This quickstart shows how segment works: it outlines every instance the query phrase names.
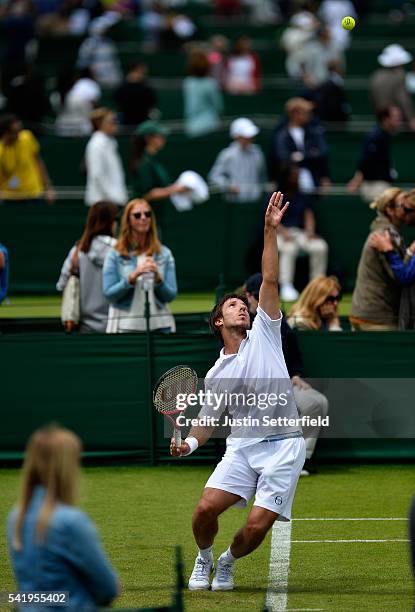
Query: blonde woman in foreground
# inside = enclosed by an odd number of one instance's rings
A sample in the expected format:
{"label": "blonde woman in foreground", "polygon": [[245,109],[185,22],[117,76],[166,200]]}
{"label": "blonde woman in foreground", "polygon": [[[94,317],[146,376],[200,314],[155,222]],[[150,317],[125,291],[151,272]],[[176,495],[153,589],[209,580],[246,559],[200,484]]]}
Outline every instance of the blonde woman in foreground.
{"label": "blonde woman in foreground", "polygon": [[292,328],[296,328],[302,330],[315,330],[342,331],[338,311],[338,307],[341,297],[341,287],[338,279],[334,276],[329,276],[319,275],[309,282],[301,294],[299,300],[294,304],[289,313],[287,321]]}
{"label": "blonde woman in foreground", "polygon": [[[23,471],[23,481],[19,504],[9,515],[7,529],[9,551],[14,573],[19,591],[43,592],[48,591],[69,593],[69,602],[64,608],[68,611],[93,612],[101,605],[108,605],[120,592],[118,579],[101,546],[95,527],[86,514],[74,506],[78,480],[81,443],[78,437],[70,431],[56,426],[51,426],[34,432],[29,441]],[[48,604],[30,607],[31,612],[37,612],[48,609],[61,609]]]}

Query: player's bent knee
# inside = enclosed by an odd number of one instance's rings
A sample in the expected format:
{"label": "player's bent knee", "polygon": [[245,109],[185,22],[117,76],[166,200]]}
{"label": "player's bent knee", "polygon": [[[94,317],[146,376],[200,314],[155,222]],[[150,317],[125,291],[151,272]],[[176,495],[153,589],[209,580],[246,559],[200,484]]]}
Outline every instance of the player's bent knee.
{"label": "player's bent knee", "polygon": [[216,519],[219,513],[217,509],[213,504],[208,502],[204,500],[201,500],[196,507],[193,516],[193,522],[207,523]]}
{"label": "player's bent knee", "polygon": [[[249,538],[254,540],[259,539],[264,537],[271,527],[274,521],[270,522],[271,521],[261,522],[256,520],[254,521],[248,521],[245,527],[246,532]],[[278,517],[275,515],[275,519]]]}

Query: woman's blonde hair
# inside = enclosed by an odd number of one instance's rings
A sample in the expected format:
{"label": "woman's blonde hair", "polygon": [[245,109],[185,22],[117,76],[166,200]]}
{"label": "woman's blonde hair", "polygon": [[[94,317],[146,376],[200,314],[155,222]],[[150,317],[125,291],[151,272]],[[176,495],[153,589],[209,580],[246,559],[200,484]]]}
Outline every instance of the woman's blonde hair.
{"label": "woman's blonde hair", "polygon": [[306,322],[308,327],[315,330],[320,329],[322,325],[322,321],[318,310],[323,304],[329,295],[334,291],[341,292],[341,286],[336,276],[329,276],[319,275],[309,282],[301,294],[298,300],[291,309],[288,316],[295,322],[297,318]]}
{"label": "woman's blonde hair", "polygon": [[100,107],[93,110],[89,115],[90,121],[93,127],[94,131],[96,131],[100,129],[104,120],[109,116],[114,115],[114,111],[106,107]]}
{"label": "woman's blonde hair", "polygon": [[122,217],[119,238],[115,247],[115,248],[123,257],[128,257],[132,248],[136,255],[138,252],[133,241],[133,236],[130,221],[130,214],[135,205],[144,203],[150,207],[151,213],[151,224],[150,229],[147,235],[144,250],[146,254],[151,256],[155,253],[160,253],[161,249],[161,244],[158,237],[156,221],[154,212],[146,200],[140,199],[132,199],[126,206]]}
{"label": "woman's blonde hair", "polygon": [[23,471],[23,481],[18,509],[13,543],[16,550],[22,550],[22,530],[25,516],[33,494],[35,487],[40,485],[46,488],[46,495],[38,517],[36,528],[36,535],[40,542],[45,536],[48,524],[55,507],[60,502],[73,506],[76,497],[79,471],[79,464],[81,449],[81,441],[73,432],[55,425],[51,425],[35,432],[30,438],[27,446]]}
{"label": "woman's blonde hair", "polygon": [[402,191],[400,188],[392,187],[387,189],[381,194],[370,204],[370,208],[375,209],[382,213],[386,210],[385,209],[389,204],[393,203],[396,198]]}

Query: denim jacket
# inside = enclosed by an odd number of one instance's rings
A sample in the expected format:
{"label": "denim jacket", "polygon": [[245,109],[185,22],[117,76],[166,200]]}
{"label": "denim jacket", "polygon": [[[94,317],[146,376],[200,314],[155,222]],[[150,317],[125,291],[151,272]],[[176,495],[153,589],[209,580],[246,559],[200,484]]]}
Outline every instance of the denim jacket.
{"label": "denim jacket", "polygon": [[[137,268],[137,256],[132,254],[128,257],[123,257],[116,249],[111,249],[108,253],[104,262],[103,275],[103,291],[105,296],[109,302],[118,308],[128,310],[131,305],[135,288],[128,281],[128,277]],[[164,304],[173,300],[177,294],[177,283],[174,258],[171,252],[166,246],[162,245],[160,253],[155,253],[153,257],[159,269],[160,274],[163,280],[154,286],[155,299],[160,307]]]}
{"label": "denim jacket", "polygon": [[[53,512],[47,530],[45,540],[39,544],[36,541],[36,525],[40,509],[45,497],[46,489],[38,485],[35,489],[24,519],[22,534],[23,549],[19,551],[15,550],[12,543],[17,513],[17,508],[8,515],[7,532],[9,551],[17,584],[20,591],[69,591],[69,606],[65,607],[66,612],[91,612],[97,610],[97,606],[109,604],[116,596],[118,591],[118,579],[102,548],[94,525],[85,513],[74,507],[59,503]],[[39,612],[49,610],[61,610],[61,607],[30,606],[31,612]]]}

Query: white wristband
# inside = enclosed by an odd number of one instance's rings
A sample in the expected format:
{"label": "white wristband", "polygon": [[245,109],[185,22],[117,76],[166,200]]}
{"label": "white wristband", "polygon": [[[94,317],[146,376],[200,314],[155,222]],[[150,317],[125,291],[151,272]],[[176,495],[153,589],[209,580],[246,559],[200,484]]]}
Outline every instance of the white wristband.
{"label": "white wristband", "polygon": [[187,443],[190,449],[190,451],[185,455],[187,456],[194,452],[198,447],[200,445],[196,437],[190,436],[185,439],[184,442]]}

